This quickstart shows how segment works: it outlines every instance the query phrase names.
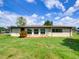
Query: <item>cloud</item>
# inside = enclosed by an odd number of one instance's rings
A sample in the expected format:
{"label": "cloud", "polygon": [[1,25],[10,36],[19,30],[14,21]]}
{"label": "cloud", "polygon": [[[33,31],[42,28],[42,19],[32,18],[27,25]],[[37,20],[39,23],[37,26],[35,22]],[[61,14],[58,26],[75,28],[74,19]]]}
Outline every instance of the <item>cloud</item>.
{"label": "cloud", "polygon": [[32,17],[37,18],[38,16],[38,15],[34,13],[33,15],[32,13]]}
{"label": "cloud", "polygon": [[40,20],[40,22],[37,22],[39,21],[37,20],[42,18],[42,16],[39,16],[36,14],[35,13],[30,16],[26,16],[20,15],[10,12],[5,11],[5,12],[0,11],[0,26],[5,26],[3,27],[12,26],[16,26],[16,24],[17,18],[21,16],[25,18],[26,19],[26,23],[28,26],[35,25],[42,25],[44,21]]}
{"label": "cloud", "polygon": [[[67,26],[76,26],[77,25],[78,26],[79,25],[79,19],[74,19],[75,18],[69,17],[69,16],[64,17],[62,19],[60,19],[60,22],[63,23],[64,25],[67,25]],[[78,25],[77,24],[78,24]]]}
{"label": "cloud", "polygon": [[36,1],[34,0],[25,0],[30,3],[34,3]]}
{"label": "cloud", "polygon": [[44,16],[40,16],[34,13],[35,14],[33,14],[30,16],[25,16],[27,20],[27,25],[43,25],[45,17]]}
{"label": "cloud", "polygon": [[49,17],[53,14],[50,13],[47,13],[45,16]]}
{"label": "cloud", "polygon": [[[0,22],[0,26],[2,22],[3,27],[4,26],[6,25],[7,26],[12,26],[16,25],[16,21],[18,17],[19,17],[23,15],[20,15],[8,12],[0,12],[0,19],[1,17]],[[22,16],[28,21],[27,22],[27,26],[29,23],[29,25],[34,24],[35,19],[34,21],[33,16]]]}
{"label": "cloud", "polygon": [[6,26],[4,27],[8,26],[15,25],[16,20],[19,15],[12,13],[4,11],[6,12],[4,12],[0,11],[0,25],[2,26]]}
{"label": "cloud", "polygon": [[73,5],[75,6],[70,7],[64,14],[69,16],[72,15],[73,15],[73,13],[77,11],[78,9],[79,11],[79,0],[76,0],[75,4]]}
{"label": "cloud", "polygon": [[43,16],[40,17],[41,19],[45,19],[45,17]]}
{"label": "cloud", "polygon": [[74,6],[76,9],[78,7],[79,9],[79,0],[77,0]]}
{"label": "cloud", "polygon": [[69,16],[65,16],[61,18],[62,17],[59,16],[55,17],[54,24],[54,25],[61,26],[79,26],[79,18],[77,18],[77,19]]}
{"label": "cloud", "polygon": [[[22,16],[24,15],[19,15],[15,13],[4,11],[5,12],[0,11],[0,26],[6,26],[4,27],[9,26],[16,26],[16,22],[17,18],[21,16],[25,18],[26,20],[27,26],[29,26],[33,25],[31,26],[36,25],[43,25],[47,17],[48,17],[52,16],[53,17],[52,14],[50,13],[48,13],[44,16],[40,16],[36,14],[35,13],[29,16],[28,15]],[[53,20],[55,20],[54,23],[54,25],[61,25],[64,26],[62,25],[71,26],[78,26],[79,24],[79,19],[75,19],[69,16],[65,16],[61,18],[59,15],[53,18]],[[52,18],[51,18],[51,19],[52,19]]]}
{"label": "cloud", "polygon": [[75,4],[67,10],[62,13],[59,15],[58,14],[58,18],[55,19],[61,19],[65,17],[69,17],[74,15],[75,12],[79,10],[79,0],[76,0]]}
{"label": "cloud", "polygon": [[68,3],[69,0],[65,0],[64,4],[65,3]]}
{"label": "cloud", "polygon": [[58,16],[54,18],[57,20],[61,18]]}
{"label": "cloud", "polygon": [[58,0],[44,0],[44,3],[48,9],[52,9],[54,6],[60,9],[62,9],[62,11],[65,11],[65,9],[62,3]]}
{"label": "cloud", "polygon": [[3,0],[0,0],[0,7],[2,7],[4,3]]}

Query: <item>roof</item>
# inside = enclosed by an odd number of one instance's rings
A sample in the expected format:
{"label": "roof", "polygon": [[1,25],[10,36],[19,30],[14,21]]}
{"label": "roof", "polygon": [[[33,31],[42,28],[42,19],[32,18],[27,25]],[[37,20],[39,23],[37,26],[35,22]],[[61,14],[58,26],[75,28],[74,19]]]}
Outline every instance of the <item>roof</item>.
{"label": "roof", "polygon": [[[52,28],[50,27],[55,28],[75,28],[72,26],[27,26],[24,28]],[[12,26],[9,28],[21,28],[23,27]]]}

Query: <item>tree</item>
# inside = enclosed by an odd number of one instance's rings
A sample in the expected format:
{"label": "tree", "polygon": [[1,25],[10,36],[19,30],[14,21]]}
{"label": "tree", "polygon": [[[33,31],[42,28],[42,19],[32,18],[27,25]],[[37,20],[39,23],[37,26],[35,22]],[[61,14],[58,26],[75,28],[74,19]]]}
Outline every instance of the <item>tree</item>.
{"label": "tree", "polygon": [[23,38],[27,36],[27,34],[25,30],[26,23],[26,19],[22,18],[24,17],[19,17],[17,20],[17,26],[21,27],[20,28],[20,37]]}
{"label": "tree", "polygon": [[46,20],[44,24],[44,25],[48,26],[52,26],[53,24],[53,22],[48,20]]}
{"label": "tree", "polygon": [[2,33],[2,31],[6,31],[6,28],[2,27],[0,27],[0,33]]}
{"label": "tree", "polygon": [[17,26],[23,27],[26,26],[26,19],[22,18],[24,17],[19,17],[17,20]]}

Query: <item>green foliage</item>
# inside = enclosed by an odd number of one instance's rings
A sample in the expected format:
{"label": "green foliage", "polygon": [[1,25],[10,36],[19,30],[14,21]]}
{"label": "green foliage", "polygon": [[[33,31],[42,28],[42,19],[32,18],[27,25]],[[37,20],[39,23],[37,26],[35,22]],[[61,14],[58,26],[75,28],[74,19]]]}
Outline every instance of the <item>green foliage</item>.
{"label": "green foliage", "polygon": [[17,20],[17,24],[16,22],[17,26],[23,27],[24,26],[26,26],[26,19],[22,18],[24,17],[19,17]]}
{"label": "green foliage", "polygon": [[4,30],[5,32],[6,28],[2,27],[0,27],[0,34],[2,30],[3,31]]}
{"label": "green foliage", "polygon": [[48,26],[52,26],[53,24],[53,22],[48,20],[46,20],[44,24],[44,25]]}
{"label": "green foliage", "polygon": [[[23,17],[19,17],[17,20],[17,26],[24,27],[26,26],[26,21]],[[24,30],[19,29],[21,30],[20,33],[20,37],[26,37],[26,35],[23,35],[26,33],[25,28],[23,28]]]}

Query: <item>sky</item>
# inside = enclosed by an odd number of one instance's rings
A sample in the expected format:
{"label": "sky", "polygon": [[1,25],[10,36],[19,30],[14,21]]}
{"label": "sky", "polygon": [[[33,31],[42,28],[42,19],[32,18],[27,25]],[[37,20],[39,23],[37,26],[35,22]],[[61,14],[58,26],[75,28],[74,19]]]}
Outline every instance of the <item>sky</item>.
{"label": "sky", "polygon": [[79,0],[0,0],[0,24],[1,28],[3,25],[4,27],[11,26],[16,26],[16,22],[18,17],[22,17],[21,16],[25,18],[26,20],[27,25],[43,25],[46,20],[49,20],[53,22],[53,25],[57,25],[61,26],[59,25],[64,26],[62,25],[67,26],[74,26],[79,27]]}

